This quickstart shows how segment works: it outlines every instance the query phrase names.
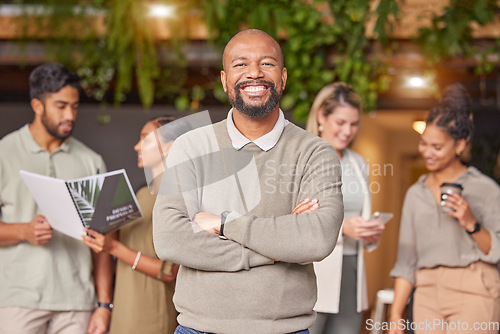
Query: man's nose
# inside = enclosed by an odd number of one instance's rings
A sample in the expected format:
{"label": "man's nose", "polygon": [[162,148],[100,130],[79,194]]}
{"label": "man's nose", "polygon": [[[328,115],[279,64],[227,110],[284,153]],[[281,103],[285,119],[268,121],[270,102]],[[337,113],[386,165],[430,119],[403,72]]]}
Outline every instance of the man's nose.
{"label": "man's nose", "polygon": [[263,73],[259,65],[254,63],[250,63],[248,67],[247,72],[246,74],[247,78],[258,78],[263,77]]}
{"label": "man's nose", "polygon": [[75,121],[77,112],[77,109],[71,106],[67,106],[63,111],[63,119],[66,120]]}

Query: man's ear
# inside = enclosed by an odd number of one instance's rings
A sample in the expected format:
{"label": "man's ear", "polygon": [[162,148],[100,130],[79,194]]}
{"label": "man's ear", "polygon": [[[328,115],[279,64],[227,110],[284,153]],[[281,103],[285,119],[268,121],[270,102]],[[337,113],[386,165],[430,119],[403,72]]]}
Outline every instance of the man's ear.
{"label": "man's ear", "polygon": [[45,107],[44,109],[44,105],[42,101],[36,98],[35,98],[30,101],[30,103],[32,108],[35,114],[40,116],[43,114]]}
{"label": "man's ear", "polygon": [[225,92],[227,93],[227,88],[226,75],[223,69],[221,72],[221,80],[224,91]]}
{"label": "man's ear", "polygon": [[287,69],[284,67],[283,66],[282,73],[282,92],[285,88],[287,79]]}

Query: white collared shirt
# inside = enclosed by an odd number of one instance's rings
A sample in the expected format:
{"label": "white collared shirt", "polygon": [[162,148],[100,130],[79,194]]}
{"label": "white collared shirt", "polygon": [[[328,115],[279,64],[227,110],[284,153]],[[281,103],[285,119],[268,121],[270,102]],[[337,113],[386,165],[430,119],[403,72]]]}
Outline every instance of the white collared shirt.
{"label": "white collared shirt", "polygon": [[250,140],[243,135],[236,127],[233,122],[232,113],[233,109],[231,109],[228,114],[227,119],[227,127],[228,133],[232,142],[233,147],[237,150],[239,150],[246,145],[251,142],[257,145],[262,150],[267,152],[275,146],[279,139],[285,127],[289,122],[289,121],[285,119],[284,114],[280,108],[279,113],[279,117],[275,124],[274,128],[269,132],[253,141]]}

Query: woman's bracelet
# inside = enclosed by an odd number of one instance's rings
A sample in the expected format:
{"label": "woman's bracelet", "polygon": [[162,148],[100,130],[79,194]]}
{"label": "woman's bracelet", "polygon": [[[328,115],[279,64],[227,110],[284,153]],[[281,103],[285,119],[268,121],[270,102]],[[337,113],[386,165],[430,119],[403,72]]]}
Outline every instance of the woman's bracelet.
{"label": "woman's bracelet", "polygon": [[141,256],[141,251],[138,251],[133,265],[132,264],[132,269],[135,270],[138,264],[139,260]]}

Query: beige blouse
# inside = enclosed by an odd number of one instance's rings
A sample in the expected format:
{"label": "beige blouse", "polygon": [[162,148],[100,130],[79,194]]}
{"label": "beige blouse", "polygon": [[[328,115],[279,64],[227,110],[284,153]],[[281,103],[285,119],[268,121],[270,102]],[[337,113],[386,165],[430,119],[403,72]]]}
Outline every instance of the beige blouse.
{"label": "beige blouse", "polygon": [[[172,299],[173,298],[175,282],[169,283],[164,282],[135,270],[122,261],[118,261],[114,297],[114,309],[112,315],[110,330],[110,334],[145,334],[149,333],[154,334],[173,333],[177,325],[176,319],[177,315]],[[142,187],[136,195],[143,212],[144,217],[137,221],[124,227],[120,230],[120,242],[132,249],[140,251],[145,255],[157,258],[153,245],[152,232],[152,212],[156,197],[155,195],[151,195],[147,187]],[[163,267],[163,273],[169,276],[172,272],[172,262],[166,262]]]}
{"label": "beige blouse", "polygon": [[459,223],[456,219],[442,212],[431,191],[424,183],[427,175],[423,175],[407,192],[403,207],[399,240],[398,259],[391,273],[391,277],[403,277],[415,285],[415,270],[423,268],[432,268],[440,266],[455,267],[465,267],[474,262],[481,261],[496,265],[500,258],[500,187],[496,182],[473,167],[469,167],[456,181],[464,187],[462,195],[469,204],[473,216],[485,228],[491,233],[491,248],[489,254],[484,254],[473,239]]}

